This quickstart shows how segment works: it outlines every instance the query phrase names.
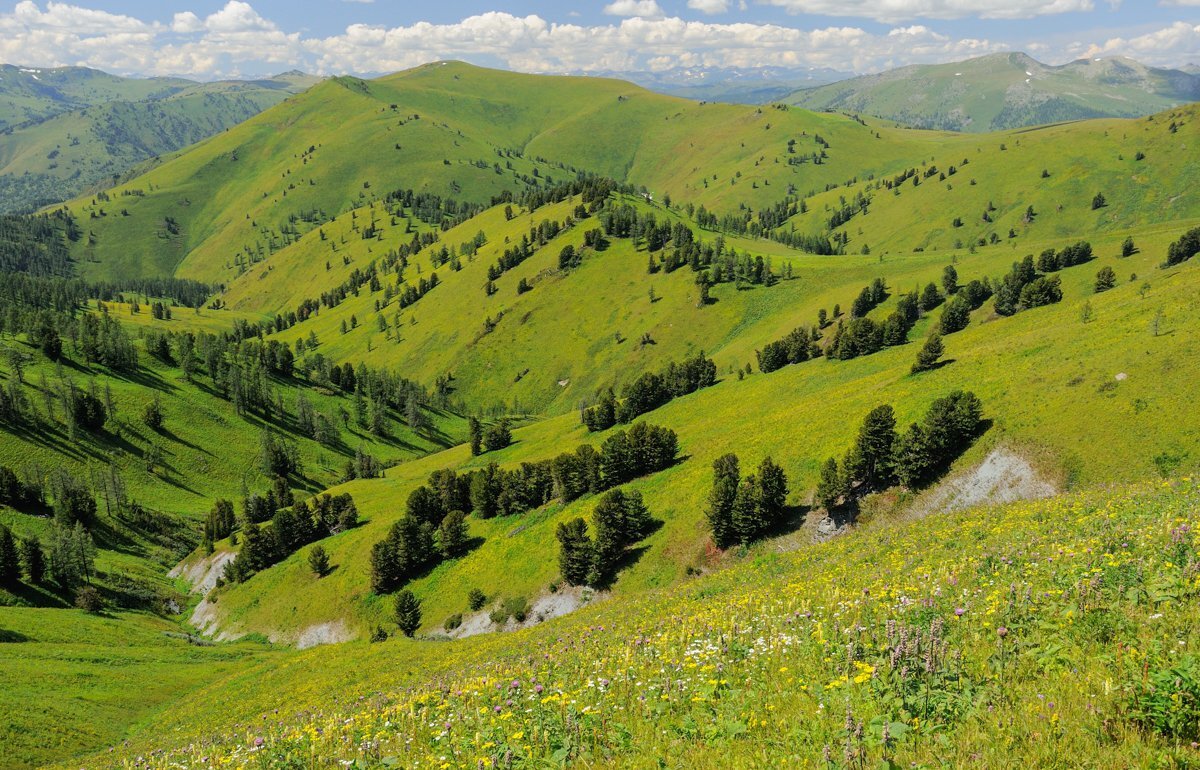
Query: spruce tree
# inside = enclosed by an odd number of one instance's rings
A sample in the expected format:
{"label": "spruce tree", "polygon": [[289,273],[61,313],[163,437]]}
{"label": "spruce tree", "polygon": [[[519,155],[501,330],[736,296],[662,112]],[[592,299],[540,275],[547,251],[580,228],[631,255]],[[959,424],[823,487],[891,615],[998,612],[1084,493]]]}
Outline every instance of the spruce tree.
{"label": "spruce tree", "polygon": [[750,475],[741,481],[738,486],[731,513],[731,523],[736,541],[744,545],[753,540],[763,529],[762,507],[760,503],[759,488],[755,475]]}
{"label": "spruce tree", "polygon": [[313,573],[319,577],[323,577],[329,572],[330,566],[329,558],[328,554],[321,545],[316,545],[310,551],[308,557],[308,562]]}
{"label": "spruce tree", "polygon": [[1117,279],[1115,271],[1111,266],[1105,266],[1100,269],[1097,274],[1093,290],[1097,293],[1107,291],[1115,287]]}
{"label": "spruce tree", "polygon": [[394,618],[403,635],[412,638],[420,626],[422,617],[420,602],[410,590],[405,589],[397,593],[394,604]]}
{"label": "spruce tree", "polygon": [[863,421],[855,444],[847,455],[843,469],[846,488],[851,491],[857,485],[865,491],[889,482],[892,476],[891,457],[896,438],[894,410],[888,405],[882,405],[872,410]]}
{"label": "spruce tree", "polygon": [[30,584],[39,585],[44,581],[46,569],[45,555],[38,540],[32,536],[22,540],[20,546],[21,556],[26,576]]}
{"label": "spruce tree", "polygon": [[480,421],[474,417],[469,418],[469,438],[472,457],[482,454],[482,427]]}
{"label": "spruce tree", "polygon": [[445,515],[440,525],[438,535],[438,543],[439,549],[444,557],[449,558],[456,555],[462,551],[466,543],[467,537],[467,527],[464,513],[460,510],[454,510]]}
{"label": "spruce tree", "polygon": [[732,544],[735,538],[732,522],[732,512],[740,481],[740,472],[738,458],[733,454],[727,454],[713,462],[714,481],[709,497],[707,516],[713,534],[713,538],[718,547],[725,548]]}
{"label": "spruce tree", "polygon": [[833,510],[838,504],[844,493],[844,486],[836,458],[830,457],[822,467],[820,478],[816,492],[816,501],[827,510]]}
{"label": "spruce tree", "polygon": [[625,524],[625,496],[621,490],[613,489],[604,495],[594,509],[592,521],[592,528],[595,534],[594,541],[594,556],[592,564],[593,570],[588,582],[595,585],[603,585],[610,581],[623,554],[627,540]]}
{"label": "spruce tree", "polygon": [[570,585],[585,585],[592,568],[593,554],[592,541],[588,534],[586,522],[581,518],[576,518],[570,521],[559,524],[556,530],[556,536],[560,544],[559,560],[560,570],[565,581]]}
{"label": "spruce tree", "polygon": [[956,270],[953,265],[948,265],[944,268],[942,282],[943,287],[947,296],[956,294],[958,290],[958,275]]}
{"label": "spruce tree", "polygon": [[0,524],[0,584],[12,585],[20,581],[21,567],[17,543],[11,531],[6,527]]}
{"label": "spruce tree", "polygon": [[756,476],[758,481],[760,502],[764,528],[769,528],[777,524],[782,517],[785,507],[788,490],[788,483],[786,474],[781,467],[769,456],[760,463]]}
{"label": "spruce tree", "polygon": [[932,369],[944,353],[944,348],[940,334],[934,331],[927,339],[922,349],[918,353],[917,358],[912,368],[914,374]]}

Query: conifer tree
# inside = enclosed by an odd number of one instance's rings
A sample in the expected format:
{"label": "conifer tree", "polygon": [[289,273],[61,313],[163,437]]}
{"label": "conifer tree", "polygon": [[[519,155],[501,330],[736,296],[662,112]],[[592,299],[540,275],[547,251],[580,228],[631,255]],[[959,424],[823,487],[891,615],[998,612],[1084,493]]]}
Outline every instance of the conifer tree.
{"label": "conifer tree", "polygon": [[328,554],[321,545],[316,545],[310,551],[308,557],[308,562],[313,573],[319,577],[323,577],[329,572],[330,566],[329,558]]}
{"label": "conifer tree", "polygon": [[465,515],[461,510],[454,510],[446,514],[439,527],[438,536],[438,546],[442,555],[447,558],[453,557],[462,551],[466,543],[467,537],[467,529]]}
{"label": "conifer tree", "polygon": [[16,540],[12,533],[7,527],[0,525],[0,584],[6,584],[11,585],[19,582],[21,573],[21,566],[18,548]]}
{"label": "conifer tree", "polygon": [[410,590],[404,589],[397,594],[394,604],[394,617],[399,628],[404,635],[411,638],[419,628],[422,620],[422,613],[419,601]]}
{"label": "conifer tree", "polygon": [[45,555],[38,540],[32,536],[22,540],[20,545],[21,557],[24,566],[25,574],[30,584],[39,585],[44,581],[46,569]]}
{"label": "conifer tree", "polygon": [[727,454],[717,459],[713,464],[714,478],[707,511],[707,518],[713,533],[713,538],[718,547],[727,547],[735,541],[735,533],[733,528],[732,517],[734,502],[737,495],[740,481],[740,472],[738,458],[733,454]]}
{"label": "conifer tree", "polygon": [[819,504],[827,510],[832,510],[837,506],[844,493],[844,486],[836,458],[830,457],[822,467],[821,474],[816,493],[816,498]]}
{"label": "conifer tree", "polygon": [[556,536],[560,544],[559,561],[560,570],[565,581],[570,585],[584,585],[587,581],[592,568],[593,556],[593,548],[592,541],[588,534],[586,522],[581,518],[576,518],[570,521],[558,524]]}
{"label": "conifer tree", "polygon": [[914,374],[932,369],[944,353],[944,348],[940,334],[935,330],[927,339],[922,349],[918,353],[917,358],[912,368]]}

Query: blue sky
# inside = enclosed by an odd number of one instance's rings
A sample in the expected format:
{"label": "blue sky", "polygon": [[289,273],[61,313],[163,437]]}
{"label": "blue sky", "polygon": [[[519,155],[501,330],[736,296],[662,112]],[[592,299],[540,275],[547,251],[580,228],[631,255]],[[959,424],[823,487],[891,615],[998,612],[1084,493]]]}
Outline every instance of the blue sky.
{"label": "blue sky", "polygon": [[552,2],[548,0],[473,0],[469,2],[411,2],[407,0],[83,0],[0,2],[0,60],[31,66],[82,64],[125,74],[178,74],[201,78],[259,75],[295,68],[323,74],[386,72],[448,57],[532,72],[661,70],[674,67],[783,65],[796,68],[828,67],[844,71],[869,72],[910,63],[950,61],[1002,50],[1024,50],[1051,64],[1085,56],[1126,55],[1161,67],[1200,63],[1200,0],[619,0]]}

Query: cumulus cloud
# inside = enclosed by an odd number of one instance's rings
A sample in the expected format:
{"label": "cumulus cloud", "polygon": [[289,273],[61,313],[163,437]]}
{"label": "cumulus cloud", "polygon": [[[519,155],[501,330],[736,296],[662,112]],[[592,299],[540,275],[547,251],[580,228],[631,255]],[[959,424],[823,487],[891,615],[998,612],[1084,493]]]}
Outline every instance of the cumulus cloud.
{"label": "cumulus cloud", "polygon": [[[1091,58],[1116,55],[1130,57],[1149,65],[1174,66],[1195,56],[1200,49],[1200,24],[1177,22],[1167,27],[1130,38],[1116,37],[1097,43],[1076,43],[1068,47],[1068,53],[1072,54],[1072,58]],[[1196,4],[1200,4],[1200,0],[1193,0]]]}
{"label": "cumulus cloud", "polygon": [[630,17],[659,18],[664,15],[662,9],[655,0],[617,0],[605,6],[603,10],[605,14],[617,16]]}
{"label": "cumulus cloud", "polygon": [[[243,76],[296,68],[320,74],[382,73],[451,58],[539,73],[662,70],[678,67],[828,67],[846,71],[869,72],[907,64],[956,60],[1011,48],[1012,44],[983,39],[950,37],[922,24],[895,25],[890,31],[873,32],[852,25],[802,29],[782,25],[741,22],[721,24],[663,16],[657,2],[612,2],[634,15],[605,24],[552,23],[536,15],[518,16],[503,12],[480,13],[450,24],[421,23],[392,27],[352,23],[340,33],[322,37],[287,32],[244,0],[230,0],[209,15],[180,10],[165,24],[59,2],[39,3],[23,0],[9,13],[0,13],[0,61],[39,66],[84,64],[114,72],[153,75],[177,74],[203,78]],[[1200,48],[1200,27],[1182,22],[1136,38],[1081,42],[1052,48],[1027,40],[1019,46],[1051,59],[1121,53],[1153,63],[1176,63]],[[889,0],[872,5],[909,6],[922,2],[943,6],[983,6],[982,0]],[[734,7],[728,0],[690,0],[697,10]],[[1051,0],[1042,7],[1078,0]]]}
{"label": "cumulus cloud", "polygon": [[707,14],[718,14],[728,11],[729,5],[728,0],[688,0],[687,6],[692,9]]}
{"label": "cumulus cloud", "polygon": [[[790,13],[869,18],[880,22],[891,23],[919,18],[938,19],[955,19],[969,17],[978,17],[988,19],[1018,19],[1072,12],[1089,11],[1094,9],[1093,0],[761,0],[766,4],[783,8]],[[1190,2],[1200,2],[1200,0],[1186,0]]]}

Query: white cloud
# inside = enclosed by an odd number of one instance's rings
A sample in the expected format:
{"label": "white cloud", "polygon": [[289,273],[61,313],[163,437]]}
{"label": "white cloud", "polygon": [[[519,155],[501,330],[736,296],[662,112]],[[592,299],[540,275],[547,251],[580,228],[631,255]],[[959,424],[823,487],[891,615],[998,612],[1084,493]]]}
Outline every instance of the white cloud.
{"label": "white cloud", "polygon": [[[955,19],[975,16],[987,19],[1019,19],[1045,15],[1094,10],[1094,0],[760,0],[765,4],[784,8],[788,13],[856,17],[891,23],[919,18],[940,19]],[[1187,0],[1192,3],[1200,0]]]}
{"label": "white cloud", "polygon": [[[1161,29],[1130,38],[1112,38],[1099,43],[1077,43],[1067,47],[1070,58],[1091,58],[1103,56],[1127,56],[1146,64],[1162,66],[1175,66],[1193,59],[1200,50],[1200,25],[1181,21]],[[1192,0],[1196,4],[1200,4],[1200,0]]]}
{"label": "white cloud", "polygon": [[662,9],[655,0],[616,0],[604,7],[603,12],[609,15],[628,17],[660,18],[664,15]]}
{"label": "white cloud", "polygon": [[[537,73],[619,71],[707,66],[746,67],[764,66],[829,67],[845,71],[869,72],[907,64],[951,61],[1018,47],[1052,60],[1121,53],[1155,64],[1180,64],[1200,49],[1200,27],[1182,22],[1136,37],[1049,46],[1032,39],[1016,45],[985,39],[953,38],[922,24],[897,25],[888,32],[874,33],[852,25],[802,29],[775,24],[709,22],[643,14],[593,26],[570,23],[552,23],[534,14],[522,17],[502,12],[483,13],[448,24],[419,23],[395,27],[353,24],[340,33],[324,37],[287,32],[242,0],[231,0],[210,15],[179,11],[165,24],[58,2],[44,4],[23,0],[9,13],[0,13],[0,61],[36,66],[83,64],[114,72],[153,75],[179,74],[205,78],[257,75],[293,68],[324,74],[389,72],[449,58]],[[940,0],[945,7],[970,0]],[[914,2],[887,0],[893,7]]]}
{"label": "white cloud", "polygon": [[729,0],[688,0],[687,6],[692,9],[707,14],[718,14],[727,12],[729,7]]}

